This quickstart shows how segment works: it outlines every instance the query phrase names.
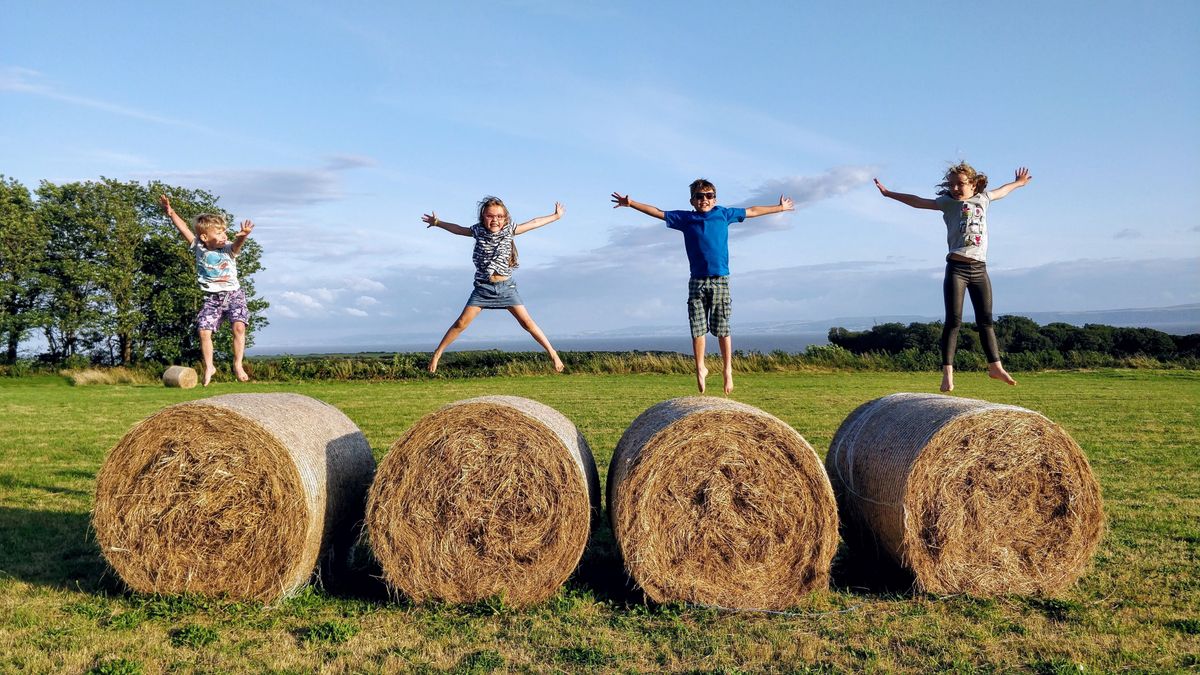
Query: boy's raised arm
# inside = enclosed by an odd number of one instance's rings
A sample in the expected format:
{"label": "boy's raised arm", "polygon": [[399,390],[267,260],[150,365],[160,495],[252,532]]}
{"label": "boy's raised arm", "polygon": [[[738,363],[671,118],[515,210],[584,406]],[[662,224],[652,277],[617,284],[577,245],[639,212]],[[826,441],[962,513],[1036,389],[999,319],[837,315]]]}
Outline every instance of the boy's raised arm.
{"label": "boy's raised arm", "polygon": [[874,182],[882,195],[896,200],[915,208],[934,210],[940,210],[937,205],[936,201],[904,193],[899,193],[887,190],[879,180],[875,177]]}
{"label": "boy's raised arm", "polygon": [[564,208],[560,202],[555,202],[555,212],[546,216],[538,217],[517,225],[514,231],[514,235],[518,235],[522,233],[545,225],[555,221],[561,218],[564,212]]}
{"label": "boy's raised arm", "polygon": [[1006,184],[994,190],[989,191],[990,199],[995,200],[1000,199],[1007,195],[1013,190],[1019,187],[1026,185],[1032,177],[1026,167],[1021,167],[1016,170],[1014,181]]}
{"label": "boy's raised arm", "polygon": [[781,196],[778,205],[764,206],[754,206],[746,208],[746,217],[748,218],[794,210],[793,200],[789,197]]}
{"label": "boy's raised arm", "polygon": [[422,222],[427,223],[427,228],[432,227],[438,227],[451,233],[463,236],[472,236],[471,229],[466,227],[440,220],[436,215],[436,211],[422,216]]}
{"label": "boy's raised arm", "polygon": [[160,196],[160,202],[167,216],[169,217],[189,246],[191,246],[195,239],[195,235],[188,223],[179,216],[173,209],[168,196],[164,194]]}
{"label": "boy's raised arm", "polygon": [[238,254],[248,238],[254,226],[253,222],[249,219],[242,221],[241,228],[235,237],[231,247],[231,251],[234,255]]}
{"label": "boy's raised arm", "polygon": [[660,209],[652,205],[640,203],[630,199],[628,195],[623,196],[616,192],[612,193],[612,200],[614,203],[614,209],[623,206],[632,208],[645,214],[656,218],[665,220],[665,213]]}

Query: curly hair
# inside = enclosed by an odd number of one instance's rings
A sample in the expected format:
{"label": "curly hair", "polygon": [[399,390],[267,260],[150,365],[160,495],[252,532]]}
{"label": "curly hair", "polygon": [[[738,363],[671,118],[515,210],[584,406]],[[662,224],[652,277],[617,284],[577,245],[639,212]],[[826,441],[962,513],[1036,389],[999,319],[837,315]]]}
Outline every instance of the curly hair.
{"label": "curly hair", "polygon": [[[505,227],[511,224],[511,216],[507,207],[501,199],[497,197],[489,195],[480,200],[478,204],[478,223],[482,226],[484,222],[484,216],[487,209],[492,206],[499,206],[504,210],[505,218]],[[508,263],[510,268],[519,268],[517,249],[514,239],[511,248],[511,252]]]}
{"label": "curly hair", "polygon": [[941,196],[950,196],[950,187],[952,179],[958,174],[964,174],[974,183],[976,195],[985,192],[988,181],[986,174],[980,173],[964,160],[957,164],[950,167],[944,175],[942,182],[937,185],[938,189],[937,194]]}

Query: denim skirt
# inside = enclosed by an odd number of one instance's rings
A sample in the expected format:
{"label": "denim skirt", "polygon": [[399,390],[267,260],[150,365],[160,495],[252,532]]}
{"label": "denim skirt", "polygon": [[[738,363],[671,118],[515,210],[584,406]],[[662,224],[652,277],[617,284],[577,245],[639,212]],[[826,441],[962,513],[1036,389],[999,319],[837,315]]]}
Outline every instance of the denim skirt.
{"label": "denim skirt", "polygon": [[476,281],[472,292],[466,304],[472,306],[488,309],[502,309],[524,304],[517,290],[515,281],[511,278],[497,282],[488,282]]}

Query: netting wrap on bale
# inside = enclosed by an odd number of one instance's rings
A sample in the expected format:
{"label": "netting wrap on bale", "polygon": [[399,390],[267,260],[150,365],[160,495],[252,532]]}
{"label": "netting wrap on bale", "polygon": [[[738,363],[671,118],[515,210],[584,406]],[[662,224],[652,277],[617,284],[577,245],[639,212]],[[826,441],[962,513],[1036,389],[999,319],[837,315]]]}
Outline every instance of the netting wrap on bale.
{"label": "netting wrap on bale", "polygon": [[619,440],[608,474],[609,516],[628,572],[654,602],[682,601],[733,608],[781,609],[796,605],[807,592],[827,588],[830,564],[838,545],[838,520],[833,492],[820,460],[806,440],[786,423],[756,408],[725,399],[710,397],[683,397],[659,403],[637,417]]}
{"label": "netting wrap on bale", "polygon": [[367,536],[388,584],[416,601],[473,602],[499,595],[513,607],[549,599],[576,568],[588,543],[594,518],[599,511],[599,484],[594,460],[585,439],[564,415],[536,401],[512,396],[486,396],[452,403],[423,417],[391,447],[370,490],[367,509]]}
{"label": "netting wrap on bale", "polygon": [[308,583],[333,536],[361,521],[366,493],[376,466],[368,442],[356,426],[336,408],[302,395],[274,393],[224,395],[170,406],[133,427],[110,452],[98,475],[93,524],[103,555],[124,582],[135,591],[173,594],[185,592],[219,595],[270,602],[286,596]]}
{"label": "netting wrap on bale", "polygon": [[852,412],[837,431],[825,463],[838,497],[847,541],[855,555],[881,550],[913,575],[917,589],[938,594],[1050,594],[1070,586],[1087,566],[1103,532],[1103,513],[1099,487],[1081,449],[1066,432],[1041,414],[1019,407],[941,395],[901,393],[870,401]]}
{"label": "netting wrap on bale", "polygon": [[184,366],[169,366],[164,372],[162,379],[164,386],[168,387],[183,388],[193,388],[197,385],[198,377],[196,372],[193,368]]}

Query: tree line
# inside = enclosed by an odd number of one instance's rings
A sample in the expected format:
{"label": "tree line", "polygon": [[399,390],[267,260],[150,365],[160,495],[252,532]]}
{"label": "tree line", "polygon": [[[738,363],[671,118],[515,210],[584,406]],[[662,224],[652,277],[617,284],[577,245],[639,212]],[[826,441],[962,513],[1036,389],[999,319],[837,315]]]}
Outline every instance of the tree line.
{"label": "tree line", "polygon": [[[60,184],[42,181],[33,192],[16,180],[0,175],[0,363],[16,363],[19,344],[39,334],[47,347],[38,360],[58,364],[131,365],[190,362],[201,357],[194,320],[204,298],[196,279],[194,258],[158,203],[159,195],[167,194],[179,215],[190,220],[202,212],[221,214],[229,224],[237,221],[217,204],[218,197],[207,192],[154,182],[144,184],[106,179]],[[251,238],[238,257],[238,276],[247,296],[250,314],[246,335],[246,346],[253,344],[253,332],[267,324],[264,312],[269,303],[255,295],[252,275],[261,269],[261,247]],[[231,331],[224,330],[214,333],[214,346],[219,355],[231,352]]]}
{"label": "tree line", "polygon": [[[994,329],[1001,351],[1010,354],[1057,353],[1063,357],[1073,353],[1092,353],[1119,358],[1143,356],[1163,361],[1200,358],[1200,334],[1177,336],[1149,328],[1116,327],[1099,324],[1087,324],[1081,327],[1057,321],[1043,326],[1026,317],[1007,315],[995,320]],[[942,322],[921,323],[915,322],[906,325],[899,323],[883,323],[865,331],[852,331],[839,327],[831,328],[828,333],[829,342],[857,354],[876,353],[897,354],[910,350],[938,353]],[[983,351],[975,324],[965,322],[958,338],[958,351]]]}

